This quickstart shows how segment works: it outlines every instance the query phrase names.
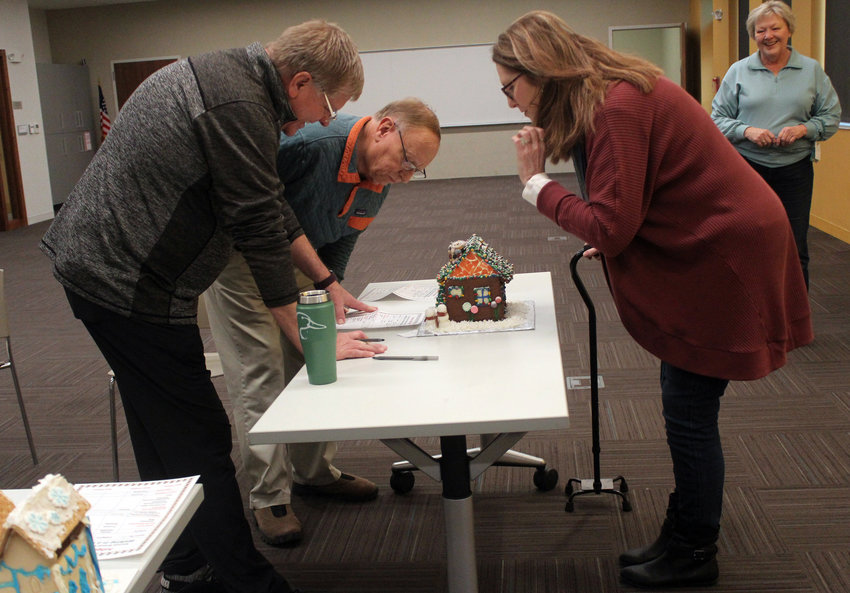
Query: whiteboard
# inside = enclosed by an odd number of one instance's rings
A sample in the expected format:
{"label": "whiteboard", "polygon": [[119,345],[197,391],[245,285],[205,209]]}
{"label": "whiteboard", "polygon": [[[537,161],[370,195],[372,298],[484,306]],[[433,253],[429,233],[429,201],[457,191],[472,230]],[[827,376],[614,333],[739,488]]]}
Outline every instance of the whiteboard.
{"label": "whiteboard", "polygon": [[365,84],[363,92],[357,101],[346,104],[342,111],[359,115],[371,115],[392,101],[411,96],[420,98],[435,111],[442,127],[475,126],[529,122],[519,110],[508,108],[506,96],[499,90],[501,86],[492,58],[492,44],[483,44],[362,52],[360,55],[364,66]]}

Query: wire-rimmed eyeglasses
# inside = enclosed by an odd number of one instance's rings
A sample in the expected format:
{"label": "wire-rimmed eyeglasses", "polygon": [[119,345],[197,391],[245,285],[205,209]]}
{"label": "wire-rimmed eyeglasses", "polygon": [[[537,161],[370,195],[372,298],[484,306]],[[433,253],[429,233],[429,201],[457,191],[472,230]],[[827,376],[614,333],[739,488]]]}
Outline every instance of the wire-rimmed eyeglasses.
{"label": "wire-rimmed eyeglasses", "polygon": [[426,178],[426,173],[425,169],[421,169],[408,159],[400,128],[397,127],[403,153],[402,169],[408,172],[413,172],[413,178],[418,179]]}
{"label": "wire-rimmed eyeglasses", "polygon": [[329,114],[329,120],[332,121],[336,119],[338,115],[337,111],[334,110],[332,106],[326,93],[324,91],[322,96],[324,96]]}

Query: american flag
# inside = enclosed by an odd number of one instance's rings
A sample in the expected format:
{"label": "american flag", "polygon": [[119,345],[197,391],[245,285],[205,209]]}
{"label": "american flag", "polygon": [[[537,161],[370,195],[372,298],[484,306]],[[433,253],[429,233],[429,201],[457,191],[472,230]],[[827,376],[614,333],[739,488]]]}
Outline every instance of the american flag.
{"label": "american flag", "polygon": [[98,85],[100,115],[101,143],[104,141],[111,128],[111,121],[107,112],[107,108],[100,83]]}

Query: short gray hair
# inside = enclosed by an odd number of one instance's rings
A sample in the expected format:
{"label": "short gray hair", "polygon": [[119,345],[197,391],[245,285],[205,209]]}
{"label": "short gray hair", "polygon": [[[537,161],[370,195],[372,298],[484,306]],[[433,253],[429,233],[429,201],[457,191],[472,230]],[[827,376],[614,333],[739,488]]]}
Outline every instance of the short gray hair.
{"label": "short gray hair", "polygon": [[785,21],[790,33],[793,35],[796,27],[796,21],[793,13],[791,9],[786,3],[779,0],[767,0],[752,10],[749,14],[746,23],[746,29],[751,39],[755,39],[755,26],[757,21],[763,17],[774,13]]}
{"label": "short gray hair", "polygon": [[302,71],[309,72],[320,90],[330,95],[341,93],[354,100],[360,97],[364,83],[364,74],[361,60],[356,46],[348,34],[338,25],[321,20],[312,20],[288,28],[275,40],[267,44],[265,48],[276,68],[282,77],[288,78]]}
{"label": "short gray hair", "polygon": [[404,99],[391,102],[374,114],[373,119],[379,120],[385,117],[391,117],[402,127],[406,129],[413,127],[419,127],[431,131],[440,140],[441,134],[439,121],[433,110],[418,98],[409,97]]}

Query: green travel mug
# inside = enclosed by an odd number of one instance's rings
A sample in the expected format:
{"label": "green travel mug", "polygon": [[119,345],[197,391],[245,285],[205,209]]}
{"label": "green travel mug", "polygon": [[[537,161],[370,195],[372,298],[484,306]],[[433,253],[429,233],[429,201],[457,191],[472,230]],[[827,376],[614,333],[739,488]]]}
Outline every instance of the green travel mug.
{"label": "green travel mug", "polygon": [[336,365],[336,343],[337,335],[334,306],[326,290],[309,290],[300,293],[298,303],[296,307],[299,335],[307,368],[309,383],[317,385],[329,384],[335,382],[337,378]]}

